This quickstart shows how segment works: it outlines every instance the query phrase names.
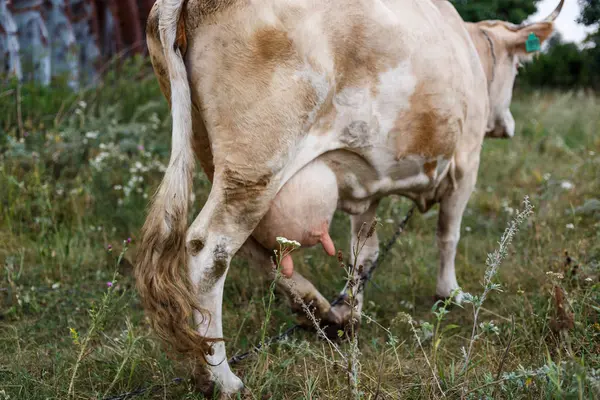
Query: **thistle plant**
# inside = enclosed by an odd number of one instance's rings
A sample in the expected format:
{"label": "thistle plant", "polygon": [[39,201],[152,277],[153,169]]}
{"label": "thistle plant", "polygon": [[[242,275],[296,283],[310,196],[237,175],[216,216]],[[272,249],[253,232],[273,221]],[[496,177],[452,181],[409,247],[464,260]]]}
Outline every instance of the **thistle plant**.
{"label": "thistle plant", "polygon": [[[467,371],[471,357],[473,348],[475,342],[480,336],[482,332],[497,332],[497,329],[490,323],[478,324],[478,318],[484,302],[492,291],[501,291],[501,285],[495,281],[500,266],[502,262],[506,257],[508,253],[508,249],[521,224],[531,216],[534,208],[527,195],[523,201],[523,210],[517,210],[514,217],[508,224],[498,244],[498,248],[492,253],[488,254],[486,261],[486,269],[483,284],[484,291],[479,295],[474,295],[467,293],[463,293],[463,302],[472,305],[473,313],[474,317],[471,337],[468,345],[468,349],[462,348],[464,360],[463,365],[463,372]],[[480,332],[477,331],[479,326]]]}

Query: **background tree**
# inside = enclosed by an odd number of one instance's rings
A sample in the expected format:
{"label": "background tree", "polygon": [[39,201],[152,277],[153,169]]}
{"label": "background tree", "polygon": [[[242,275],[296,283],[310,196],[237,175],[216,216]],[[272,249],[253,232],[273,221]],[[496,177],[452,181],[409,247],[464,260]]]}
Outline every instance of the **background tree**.
{"label": "background tree", "polygon": [[600,0],[579,0],[579,3],[582,8],[582,13],[577,22],[582,23],[587,26],[591,26],[598,23],[600,20]]}
{"label": "background tree", "polygon": [[[529,63],[519,72],[518,87],[522,89],[537,88],[554,88],[566,90],[574,88],[592,88],[600,91],[600,0],[578,0],[583,11],[577,21],[587,26],[597,26],[596,31],[588,36],[582,46],[574,43],[565,42],[560,34],[556,33],[551,37],[543,53],[539,54],[534,63]],[[464,20],[474,22],[489,19],[499,19],[519,24],[536,12],[538,0],[493,0],[487,1],[465,0],[451,0]]]}
{"label": "background tree", "polygon": [[[537,11],[536,3],[540,0],[491,0],[487,1],[475,0],[451,0],[458,11],[465,21],[474,22],[489,19],[498,19],[507,21],[518,24]],[[596,2],[599,0],[589,0]]]}
{"label": "background tree", "polygon": [[591,68],[588,51],[582,50],[574,43],[564,42],[560,34],[557,33],[549,40],[547,50],[543,53],[539,55],[533,63],[528,63],[519,73],[518,83],[520,87],[553,87],[563,89],[592,86],[593,80],[592,81],[593,72]]}

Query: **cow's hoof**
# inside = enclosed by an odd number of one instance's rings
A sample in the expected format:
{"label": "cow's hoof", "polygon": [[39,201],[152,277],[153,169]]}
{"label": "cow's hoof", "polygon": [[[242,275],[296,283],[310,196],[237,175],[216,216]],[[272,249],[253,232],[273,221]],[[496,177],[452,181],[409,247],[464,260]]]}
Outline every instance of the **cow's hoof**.
{"label": "cow's hoof", "polygon": [[348,320],[346,324],[338,324],[326,323],[322,324],[321,328],[323,332],[328,339],[332,341],[342,341],[351,340],[356,337],[357,337],[360,330],[360,321],[355,320],[354,324],[350,324]]}
{"label": "cow's hoof", "polygon": [[217,378],[210,372],[205,370],[204,371],[198,372],[194,375],[193,380],[196,390],[204,395],[208,399],[225,399],[234,398],[235,395],[241,392],[244,388],[243,382],[236,376],[230,372],[229,375]]}
{"label": "cow's hoof", "polygon": [[226,396],[234,395],[240,392],[244,389],[244,385],[242,381],[236,376],[232,374],[229,381],[225,383],[220,384],[221,389],[221,393]]}
{"label": "cow's hoof", "polygon": [[320,330],[329,340],[336,341],[340,341],[352,337],[353,334],[356,335],[360,326],[360,321],[357,316],[354,316],[354,325],[350,324],[351,316],[349,306],[345,305],[336,305],[324,316],[312,314],[309,318],[303,311],[293,310],[296,315],[298,325],[303,329],[310,331],[315,331]]}
{"label": "cow's hoof", "polygon": [[444,280],[440,279],[437,283],[436,288],[436,302],[438,297],[443,300],[453,297],[453,302],[460,305],[464,298],[464,294],[455,279],[448,279]]}
{"label": "cow's hoof", "polygon": [[309,308],[310,312],[310,315],[307,315],[306,311],[302,307],[298,306],[299,307],[292,307],[291,310],[294,315],[295,315],[297,324],[304,329],[309,330],[315,330],[316,325],[322,325],[323,321],[327,320],[327,316],[320,313],[313,307]]}
{"label": "cow's hoof", "polygon": [[352,309],[348,303],[344,299],[330,309],[326,319],[322,323],[321,325],[328,338],[340,340],[349,339],[357,335],[360,325],[360,315],[358,311],[352,312]]}
{"label": "cow's hoof", "polygon": [[[463,294],[460,290],[454,297],[448,308],[450,308],[457,304],[457,305],[461,305],[463,300]],[[451,298],[451,295],[444,295],[436,294],[433,299],[434,303],[438,302],[439,301],[444,302]]]}
{"label": "cow's hoof", "polygon": [[329,312],[331,308],[328,302],[324,298],[321,302],[311,297],[302,299],[302,302],[295,302],[291,304],[291,310],[296,316],[298,325],[307,330],[314,330],[318,324],[321,327],[324,322],[329,320]]}

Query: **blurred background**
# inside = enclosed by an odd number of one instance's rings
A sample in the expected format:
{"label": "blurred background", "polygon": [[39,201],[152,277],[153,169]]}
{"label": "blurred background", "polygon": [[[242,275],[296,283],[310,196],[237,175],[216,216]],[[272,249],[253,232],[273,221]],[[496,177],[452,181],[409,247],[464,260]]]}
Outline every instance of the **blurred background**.
{"label": "blurred background", "polygon": [[[146,18],[155,0],[0,0],[0,73],[4,82],[9,75],[25,81],[34,80],[43,85],[49,85],[53,79],[63,79],[72,89],[78,89],[82,84],[93,83],[104,71],[107,61],[117,57],[121,59],[146,52],[144,30]],[[565,9],[557,22],[557,33],[546,45],[543,53],[537,62],[525,67],[518,82],[519,87],[580,88],[600,89],[600,36],[598,24],[600,17],[600,0],[571,0],[566,2]],[[556,5],[554,0],[503,0],[481,1],[453,0],[454,4],[465,20],[501,19],[516,23],[539,19],[550,12]]]}
{"label": "blurred background", "polygon": [[[0,400],[97,399],[202,399],[189,382],[191,367],[163,350],[150,328],[134,287],[133,266],[148,203],[162,179],[170,155],[171,117],[146,53],[144,26],[154,0],[0,0]],[[480,399],[600,399],[600,119],[600,32],[600,0],[567,0],[556,22],[557,32],[533,62],[520,69],[511,108],[517,125],[513,140],[484,140],[477,186],[465,211],[456,262],[459,281],[467,292],[480,294],[487,258],[527,195],[536,211],[518,235],[497,277],[503,291],[488,298],[480,320],[495,331],[477,338],[472,366],[461,374],[462,352],[474,331],[471,307],[454,307],[448,315],[432,307],[438,268],[436,229],[438,208],[414,216],[367,288],[364,312],[375,321],[360,326],[361,384],[365,399],[435,399],[438,391],[429,368],[433,365],[448,396]],[[233,367],[255,396],[250,399],[347,399],[348,375],[325,345],[307,331]],[[234,258],[225,286],[223,322],[229,355],[243,353],[268,336],[278,334],[296,322],[284,297],[277,296],[269,310],[271,283],[241,258]],[[515,23],[543,20],[556,6],[559,0],[454,0],[455,5],[465,20],[502,19]],[[334,298],[347,281],[337,259],[315,248],[294,253],[294,266],[328,298]],[[410,205],[409,200],[390,196],[380,204],[378,234],[386,243]],[[331,237],[344,255],[350,254],[350,220],[339,211],[332,222]],[[190,218],[195,218],[208,196],[212,185],[199,169],[194,178]],[[417,325],[405,324],[407,312]]]}
{"label": "blurred background", "polygon": [[76,90],[83,83],[93,82],[101,74],[103,63],[116,56],[122,57],[146,52],[144,32],[146,18],[155,0],[0,0],[0,55],[2,62],[0,66],[0,74],[11,76],[27,81],[35,80],[44,86],[50,84],[53,78],[62,78],[67,80],[69,86]]}

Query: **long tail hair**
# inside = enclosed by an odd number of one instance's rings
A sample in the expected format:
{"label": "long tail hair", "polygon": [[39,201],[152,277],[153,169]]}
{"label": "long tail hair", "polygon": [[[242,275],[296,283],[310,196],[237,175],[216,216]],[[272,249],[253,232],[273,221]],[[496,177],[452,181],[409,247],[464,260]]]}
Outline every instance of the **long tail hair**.
{"label": "long tail hair", "polygon": [[187,74],[181,50],[185,45],[185,32],[182,13],[186,0],[163,0],[160,6],[159,26],[160,38],[168,70],[171,89],[172,137],[172,147],[170,160],[161,184],[153,198],[146,221],[142,229],[142,239],[137,256],[135,272],[136,285],[146,312],[157,335],[178,351],[198,358],[205,362],[205,355],[212,353],[211,344],[219,339],[202,337],[190,324],[194,310],[203,314],[189,279],[185,243],[189,199],[195,162],[195,158],[192,144],[191,97]]}

